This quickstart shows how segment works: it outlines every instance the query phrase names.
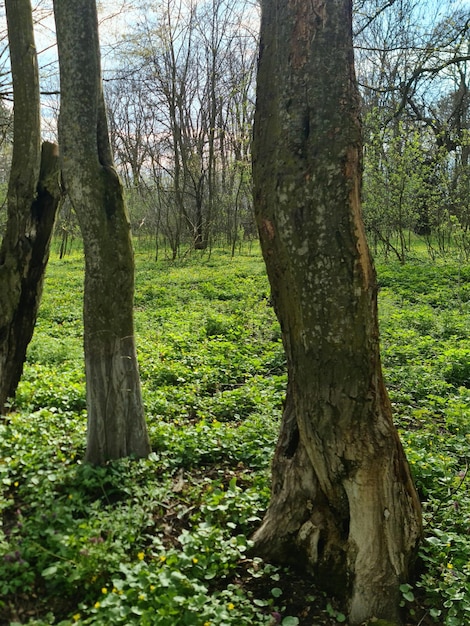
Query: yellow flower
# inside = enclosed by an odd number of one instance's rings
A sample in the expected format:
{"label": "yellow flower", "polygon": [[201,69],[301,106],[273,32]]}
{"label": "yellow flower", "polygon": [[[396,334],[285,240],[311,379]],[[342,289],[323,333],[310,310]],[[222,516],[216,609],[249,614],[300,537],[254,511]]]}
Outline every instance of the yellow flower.
{"label": "yellow flower", "polygon": [[97,609],[101,606],[100,602],[96,602],[94,605],[94,608]]}
{"label": "yellow flower", "polygon": [[233,610],[235,607],[236,606],[232,603],[228,603],[227,607],[229,611]]}
{"label": "yellow flower", "polygon": [[211,626],[211,623],[207,621],[205,622],[204,622],[203,626]]}
{"label": "yellow flower", "polygon": [[198,560],[195,556],[192,560],[193,563],[196,564],[198,563]]}
{"label": "yellow flower", "polygon": [[154,591],[155,589],[155,585],[150,585],[150,591]]}
{"label": "yellow flower", "polygon": [[137,554],[137,558],[141,561],[144,559],[145,555],[145,553],[144,552],[140,552]]}
{"label": "yellow flower", "polygon": [[449,569],[453,569],[453,564],[451,563],[447,563],[447,568]]}
{"label": "yellow flower", "polygon": [[161,555],[159,558],[162,563],[166,561],[166,557],[165,555]]}
{"label": "yellow flower", "polygon": [[146,598],[145,594],[139,594],[138,598],[142,601],[146,599]]}
{"label": "yellow flower", "polygon": [[19,486],[19,482],[17,481],[15,481],[14,484],[15,487],[18,487]]}
{"label": "yellow flower", "polygon": [[101,590],[102,594],[107,594],[108,592],[107,588],[105,587],[104,586]]}
{"label": "yellow flower", "polygon": [[78,613],[73,615],[73,620],[75,621],[79,621],[80,617],[81,617],[80,613]]}

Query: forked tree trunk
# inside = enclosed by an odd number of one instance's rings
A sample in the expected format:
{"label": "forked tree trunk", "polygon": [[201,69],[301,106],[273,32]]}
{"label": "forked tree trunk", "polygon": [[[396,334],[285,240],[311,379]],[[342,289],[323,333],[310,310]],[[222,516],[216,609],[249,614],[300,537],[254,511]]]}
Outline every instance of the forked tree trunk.
{"label": "forked tree trunk", "polygon": [[59,135],[64,181],[79,220],[84,244],[85,260],[84,313],[84,336],[88,421],[86,461],[100,465],[109,460],[129,456],[145,457],[150,450],[142,402],[133,327],[134,264],[129,221],[124,203],[122,185],[113,166],[102,91],[97,17],[95,0],[72,2],[55,0],[54,5],[58,41],[61,89]]}
{"label": "forked tree trunk", "polygon": [[421,511],[403,450],[392,420],[391,406],[381,376],[376,302],[377,288],[360,214],[361,139],[358,99],[353,62],[350,0],[263,0],[253,164],[256,217],[276,311],[280,321],[288,366],[288,388],[280,435],[274,459],[272,495],[266,517],[254,537],[257,553],[282,562],[297,564],[318,575],[318,582],[330,592],[344,596],[351,625],[375,617],[399,624],[399,585],[408,578],[421,534]]}
{"label": "forked tree trunk", "polygon": [[14,396],[22,373],[28,345],[32,337],[41,296],[45,270],[49,255],[50,243],[56,215],[61,196],[57,146],[45,142],[41,154],[39,86],[36,51],[34,43],[33,25],[30,0],[6,0],[10,55],[13,84],[14,106],[14,128],[13,151],[7,198],[7,225],[0,251],[0,414],[5,413],[7,399]]}

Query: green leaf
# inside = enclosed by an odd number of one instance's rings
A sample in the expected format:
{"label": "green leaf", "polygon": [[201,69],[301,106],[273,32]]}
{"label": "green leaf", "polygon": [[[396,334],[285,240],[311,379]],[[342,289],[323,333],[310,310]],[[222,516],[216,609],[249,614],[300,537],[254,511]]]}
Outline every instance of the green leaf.
{"label": "green leaf", "polygon": [[50,578],[56,575],[58,571],[58,567],[57,565],[53,565],[44,569],[41,573],[42,577],[47,578],[45,579]]}
{"label": "green leaf", "polygon": [[173,597],[173,601],[178,604],[183,604],[186,600],[187,599],[183,596],[176,595]]}
{"label": "green leaf", "polygon": [[136,606],[133,606],[131,609],[131,613],[135,614],[136,615],[140,616],[143,614],[143,610]]}
{"label": "green leaf", "polygon": [[298,617],[286,616],[282,621],[281,626],[298,626],[300,624]]}
{"label": "green leaf", "polygon": [[431,537],[427,537],[426,540],[429,543],[436,546],[441,545],[442,541],[437,538],[438,537],[432,536]]}

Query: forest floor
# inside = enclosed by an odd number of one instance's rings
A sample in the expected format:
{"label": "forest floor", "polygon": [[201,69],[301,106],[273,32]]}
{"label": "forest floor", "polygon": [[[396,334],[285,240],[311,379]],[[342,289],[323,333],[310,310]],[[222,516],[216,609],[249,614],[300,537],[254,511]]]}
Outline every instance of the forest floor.
{"label": "forest floor", "polygon": [[[285,362],[279,327],[272,308],[263,263],[256,250],[233,257],[219,250],[207,255],[188,255],[178,262],[153,261],[151,251],[137,250],[135,323],[144,400],[153,453],[142,461],[123,460],[97,469],[83,463],[86,417],[82,343],[82,301],[83,259],[79,250],[60,260],[52,254],[37,325],[22,380],[10,415],[0,425],[0,548],[0,624],[52,625],[229,626],[251,625],[327,626],[348,623],[340,599],[327,597],[306,574],[267,563],[252,554],[250,537],[261,520],[269,500],[270,466],[277,435],[286,381]],[[416,580],[401,587],[404,619],[407,626],[463,626],[470,621],[470,498],[467,479],[470,436],[470,266],[449,258],[442,262],[418,258],[403,265],[377,260],[383,367],[400,434],[423,505],[425,529]]]}

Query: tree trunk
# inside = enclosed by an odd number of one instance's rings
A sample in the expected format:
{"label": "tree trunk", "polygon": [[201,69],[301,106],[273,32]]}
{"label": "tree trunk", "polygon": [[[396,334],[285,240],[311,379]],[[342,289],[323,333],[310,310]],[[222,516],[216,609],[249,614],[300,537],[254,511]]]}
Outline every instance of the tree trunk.
{"label": "tree trunk", "polygon": [[344,595],[351,625],[375,617],[399,624],[399,585],[407,580],[421,534],[420,506],[401,444],[392,421],[391,407],[382,379],[379,351],[376,299],[377,289],[360,213],[361,138],[358,97],[353,64],[350,0],[264,0],[263,5],[253,156],[254,191],[256,216],[276,312],[280,321],[288,366],[288,387],[280,435],[274,459],[271,502],[261,528],[255,533],[255,549],[267,558],[303,566],[318,576],[318,580],[331,594]]}
{"label": "tree trunk", "polygon": [[7,198],[7,225],[0,252],[0,413],[5,413],[7,399],[14,396],[22,373],[27,347],[31,339],[36,321],[55,218],[61,196],[57,149],[54,144],[44,143],[41,155],[39,84],[36,53],[30,0],[7,0],[5,4],[7,15],[14,102],[14,128],[13,151]]}
{"label": "tree trunk", "polygon": [[55,0],[54,5],[58,43],[61,86],[61,101],[59,134],[64,181],[79,220],[84,243],[85,260],[84,313],[84,339],[87,392],[88,426],[86,460],[97,465],[126,456],[145,457],[150,450],[144,416],[133,329],[134,264],[129,221],[124,203],[122,185],[114,169],[110,147],[101,81],[98,29],[95,0],[83,0],[79,3]]}

